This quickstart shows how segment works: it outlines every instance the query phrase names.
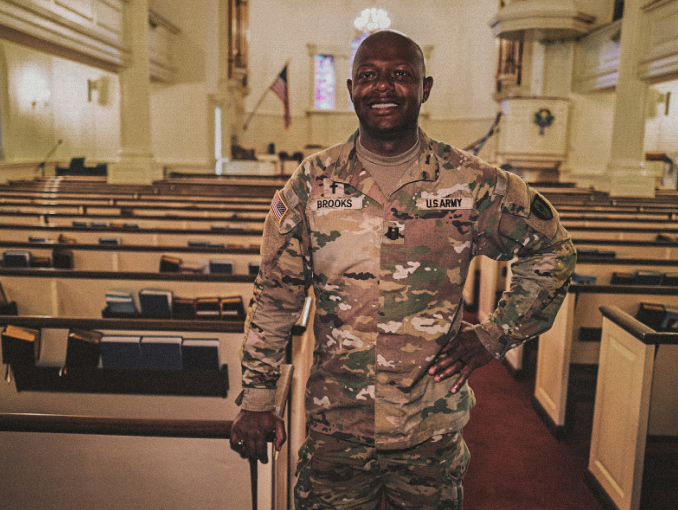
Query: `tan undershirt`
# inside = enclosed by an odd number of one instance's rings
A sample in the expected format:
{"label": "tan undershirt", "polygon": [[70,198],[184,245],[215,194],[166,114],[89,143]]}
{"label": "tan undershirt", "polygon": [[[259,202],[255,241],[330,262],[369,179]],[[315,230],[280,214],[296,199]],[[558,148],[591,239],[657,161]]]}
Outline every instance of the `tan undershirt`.
{"label": "tan undershirt", "polygon": [[412,147],[405,152],[395,156],[384,156],[376,154],[370,151],[363,146],[359,136],[356,146],[356,152],[359,160],[374,179],[380,189],[386,197],[390,196],[398,187],[400,180],[406,171],[417,161],[419,154],[419,137]]}

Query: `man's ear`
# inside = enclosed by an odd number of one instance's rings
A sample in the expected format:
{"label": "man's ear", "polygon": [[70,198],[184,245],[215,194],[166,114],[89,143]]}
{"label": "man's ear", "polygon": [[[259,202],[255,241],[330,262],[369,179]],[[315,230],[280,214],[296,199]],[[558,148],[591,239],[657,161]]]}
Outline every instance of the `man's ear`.
{"label": "man's ear", "polygon": [[348,78],[346,83],[349,94],[351,101],[353,101],[352,96],[352,80]]}
{"label": "man's ear", "polygon": [[433,85],[433,78],[429,76],[424,79],[423,86],[423,96],[422,103],[425,102],[428,98]]}

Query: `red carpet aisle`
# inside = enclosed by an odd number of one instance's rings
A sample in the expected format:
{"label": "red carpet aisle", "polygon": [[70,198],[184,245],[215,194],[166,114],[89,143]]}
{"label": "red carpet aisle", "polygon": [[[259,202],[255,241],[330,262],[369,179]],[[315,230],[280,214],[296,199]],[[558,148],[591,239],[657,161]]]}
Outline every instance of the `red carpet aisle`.
{"label": "red carpet aisle", "polygon": [[494,361],[473,373],[470,383],[476,394],[478,402],[472,413],[470,422],[464,430],[464,435],[471,451],[471,463],[465,479],[465,510],[601,510],[600,506],[584,481],[588,458],[588,433],[581,434],[574,430],[571,439],[561,442],[553,438],[532,408],[532,383],[529,375],[524,382],[514,380],[501,363]]}

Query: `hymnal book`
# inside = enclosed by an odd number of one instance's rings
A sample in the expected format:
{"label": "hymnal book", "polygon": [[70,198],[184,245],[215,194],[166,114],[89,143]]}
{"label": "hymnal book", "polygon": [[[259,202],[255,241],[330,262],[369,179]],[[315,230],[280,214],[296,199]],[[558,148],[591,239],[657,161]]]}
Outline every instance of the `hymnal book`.
{"label": "hymnal book", "polygon": [[46,243],[48,242],[46,238],[42,236],[35,236],[29,235],[28,242],[31,243]]}
{"label": "hymnal book", "polygon": [[221,312],[220,299],[216,297],[212,298],[204,297],[196,298],[196,318],[199,320],[216,320],[220,319]]}
{"label": "hymnal book", "polygon": [[15,365],[34,365],[40,354],[40,345],[41,339],[39,330],[23,327],[19,327],[9,324],[4,329],[1,336],[2,350],[2,360],[4,364]]}
{"label": "hymnal book", "polygon": [[139,224],[137,223],[127,223],[127,222],[123,224],[123,228],[134,229],[139,229]]}
{"label": "hymnal book", "polygon": [[137,369],[141,368],[140,336],[132,335],[105,335],[100,338],[101,367],[105,369]]}
{"label": "hymnal book", "polygon": [[94,228],[109,228],[109,222],[101,221],[92,221],[91,223],[90,221],[90,226]]}
{"label": "hymnal book", "polygon": [[179,272],[179,269],[182,263],[182,259],[166,255],[162,255],[161,257],[159,269],[160,272]]}
{"label": "hymnal book", "polygon": [[100,237],[98,241],[100,245],[119,245],[122,243],[121,242],[120,238],[116,237]]}
{"label": "hymnal book", "polygon": [[180,320],[194,320],[196,317],[195,298],[173,297],[172,308],[172,318]]}
{"label": "hymnal book", "polygon": [[60,247],[53,249],[52,254],[52,263],[54,268],[63,269],[73,269],[74,265],[73,258],[73,254],[72,250]]}
{"label": "hymnal book", "polygon": [[191,247],[205,247],[210,246],[209,242],[208,241],[200,240],[188,240],[188,246]]}
{"label": "hymnal book", "polygon": [[641,303],[635,317],[639,321],[651,328],[656,330],[659,329],[664,319],[666,312],[664,305],[652,303]]}
{"label": "hymnal book", "polygon": [[5,315],[18,316],[18,309],[17,305],[15,301],[0,303],[0,315]]}
{"label": "hymnal book", "polygon": [[64,234],[60,234],[58,238],[58,242],[64,244],[76,244],[76,239],[65,235]]}
{"label": "hymnal book", "polygon": [[637,270],[635,273],[635,285],[661,285],[662,281],[664,277],[664,273],[659,272],[655,271],[645,270]]}
{"label": "hymnal book", "polygon": [[250,275],[258,275],[260,267],[260,265],[261,264],[252,262],[248,264],[249,272]]}
{"label": "hymnal book", "polygon": [[179,270],[180,273],[189,274],[200,274],[204,273],[205,268],[202,264],[196,263],[184,263],[180,265]]}
{"label": "hymnal book", "polygon": [[172,292],[168,290],[148,289],[143,289],[139,291],[139,301],[142,314],[147,317],[154,318],[171,318],[172,310],[172,300],[173,296]]}
{"label": "hymnal book", "polygon": [[14,316],[18,315],[18,311],[17,307],[16,302],[12,301],[8,301],[8,300],[1,283],[0,284],[0,315],[14,315]]}
{"label": "hymnal book", "polygon": [[175,336],[143,336],[140,341],[141,359],[142,368],[150,370],[180,370],[183,368],[181,344],[184,338]]}
{"label": "hymnal book", "polygon": [[607,259],[616,258],[616,252],[607,250],[589,249],[577,248],[577,258],[600,258]]}
{"label": "hymnal book", "polygon": [[48,268],[52,267],[52,261],[51,257],[47,256],[32,256],[31,259],[30,266],[36,268]]}
{"label": "hymnal book", "polygon": [[225,320],[245,320],[245,313],[243,301],[241,296],[221,297],[220,302],[221,318]]}
{"label": "hymnal book", "polygon": [[31,264],[31,252],[26,250],[7,250],[3,252],[3,263],[5,267],[29,267]]}
{"label": "hymnal book", "polygon": [[212,274],[233,274],[234,270],[234,264],[232,260],[209,260],[209,272]]}
{"label": "hymnal book", "polygon": [[138,311],[133,298],[129,292],[119,291],[106,291],[106,309],[113,314],[137,314]]}
{"label": "hymnal book", "polygon": [[669,272],[667,273],[666,273],[662,282],[663,287],[664,286],[678,286],[678,273],[674,272]]}
{"label": "hymnal book", "polygon": [[660,330],[664,332],[678,332],[678,308],[672,307],[667,307],[664,318],[660,326]]}
{"label": "hymnal book", "polygon": [[598,279],[594,276],[581,274],[577,273],[573,273],[571,280],[572,283],[577,284],[595,285],[597,280]]}
{"label": "hymnal book", "polygon": [[627,272],[613,272],[612,274],[610,283],[613,285],[635,285],[635,274]]}
{"label": "hymnal book", "polygon": [[209,339],[184,339],[182,345],[183,370],[220,370],[219,341],[215,338]]}
{"label": "hymnal book", "polygon": [[100,341],[102,333],[95,331],[75,329],[71,329],[68,334],[65,367],[83,367],[94,368],[98,367],[101,352],[100,345]]}
{"label": "hymnal book", "polygon": [[72,226],[75,227],[87,227],[88,225],[86,221],[79,221],[77,220],[72,222]]}

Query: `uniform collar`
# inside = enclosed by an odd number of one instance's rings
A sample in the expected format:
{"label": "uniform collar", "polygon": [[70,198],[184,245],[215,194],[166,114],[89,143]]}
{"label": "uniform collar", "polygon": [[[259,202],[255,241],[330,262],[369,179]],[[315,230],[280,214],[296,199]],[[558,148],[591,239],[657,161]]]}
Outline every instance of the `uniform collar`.
{"label": "uniform collar", "polygon": [[[357,129],[348,139],[343,146],[339,156],[336,161],[331,174],[332,181],[348,184],[365,194],[383,203],[384,198],[374,180],[359,161],[356,152],[356,145],[359,131]],[[440,165],[436,149],[445,146],[433,141],[419,128],[420,154],[418,160],[403,176],[398,187],[417,181],[434,181],[438,179],[440,170]]]}

